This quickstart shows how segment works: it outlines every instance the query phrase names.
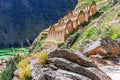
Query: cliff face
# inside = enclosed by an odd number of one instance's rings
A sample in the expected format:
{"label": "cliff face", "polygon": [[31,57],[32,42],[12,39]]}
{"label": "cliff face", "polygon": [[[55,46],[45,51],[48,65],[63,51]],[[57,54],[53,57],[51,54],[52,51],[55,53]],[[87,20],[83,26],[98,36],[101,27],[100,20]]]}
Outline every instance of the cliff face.
{"label": "cliff face", "polygon": [[57,20],[61,17],[62,17],[70,10],[74,9],[75,5],[77,4],[77,0],[50,0],[52,1],[46,0],[0,0],[0,47],[10,47],[10,45],[13,45],[18,46],[21,42],[25,43],[26,42],[25,39],[28,39],[32,41],[38,34],[40,31],[48,27],[49,27],[50,24],[57,22]]}

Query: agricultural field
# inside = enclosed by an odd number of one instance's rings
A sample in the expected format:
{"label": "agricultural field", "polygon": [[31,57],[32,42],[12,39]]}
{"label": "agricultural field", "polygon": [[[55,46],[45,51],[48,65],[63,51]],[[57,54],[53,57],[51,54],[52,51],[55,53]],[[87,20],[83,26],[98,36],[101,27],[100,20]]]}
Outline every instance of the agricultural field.
{"label": "agricultural field", "polygon": [[5,49],[0,49],[0,60],[11,57],[17,54],[24,55],[28,54],[28,48],[9,48]]}

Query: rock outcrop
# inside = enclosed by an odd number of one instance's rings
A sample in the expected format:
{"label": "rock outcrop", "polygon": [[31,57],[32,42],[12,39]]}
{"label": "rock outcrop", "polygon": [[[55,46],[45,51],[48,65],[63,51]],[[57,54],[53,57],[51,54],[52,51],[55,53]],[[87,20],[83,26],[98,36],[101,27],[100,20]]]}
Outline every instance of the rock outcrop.
{"label": "rock outcrop", "polygon": [[101,38],[96,41],[92,43],[87,47],[84,49],[86,50],[84,50],[87,56],[94,55],[99,55],[105,58],[108,57],[119,57],[120,55],[120,47],[119,43],[109,38]]}
{"label": "rock outcrop", "polygon": [[[94,63],[95,62],[93,62],[82,53],[76,50],[72,50],[58,49],[48,49],[47,51],[48,59],[47,64],[43,66],[35,66],[33,65],[37,65],[35,63],[33,64],[32,71],[32,76],[33,80],[111,80],[106,74],[99,69],[98,68]],[[31,62],[33,62],[32,60]]]}

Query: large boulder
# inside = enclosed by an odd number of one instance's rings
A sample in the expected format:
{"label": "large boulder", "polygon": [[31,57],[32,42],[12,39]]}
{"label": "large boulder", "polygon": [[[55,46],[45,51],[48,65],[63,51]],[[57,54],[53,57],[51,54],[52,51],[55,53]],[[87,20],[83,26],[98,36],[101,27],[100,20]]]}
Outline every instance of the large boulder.
{"label": "large boulder", "polygon": [[63,58],[78,64],[82,66],[89,67],[95,67],[96,66],[93,62],[93,61],[86,57],[83,53],[76,50],[72,50],[58,49],[49,49],[47,50],[48,58],[58,57],[59,58]]}
{"label": "large boulder", "polygon": [[101,38],[96,41],[92,43],[87,47],[86,47],[84,51],[87,56],[94,55],[99,55],[103,57],[119,57],[120,55],[120,45],[118,44],[119,43],[109,38]]}
{"label": "large boulder", "polygon": [[61,69],[70,71],[81,75],[86,76],[91,79],[94,80],[111,80],[105,73],[94,67],[92,67],[86,68],[75,63],[74,63],[62,58],[50,58],[48,62],[48,63],[52,63],[56,65],[57,67]]}
{"label": "large boulder", "polygon": [[36,75],[33,77],[33,80],[84,80],[82,79],[87,80],[92,80],[84,76],[76,74],[77,73],[74,73],[62,70],[58,70],[56,71],[49,68],[40,68],[42,69],[37,69],[35,72]]}

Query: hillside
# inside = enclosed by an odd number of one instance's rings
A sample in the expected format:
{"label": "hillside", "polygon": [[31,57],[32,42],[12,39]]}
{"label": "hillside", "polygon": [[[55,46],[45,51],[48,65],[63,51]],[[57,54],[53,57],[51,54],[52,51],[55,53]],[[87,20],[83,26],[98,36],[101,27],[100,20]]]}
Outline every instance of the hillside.
{"label": "hillside", "polygon": [[54,23],[57,22],[58,19],[66,14],[69,10],[74,9],[75,5],[77,4],[77,0],[62,0],[64,1],[58,0],[50,0],[52,1],[46,0],[0,0],[0,48],[10,47],[12,46],[17,47],[21,45],[23,42],[23,44],[27,44],[26,39],[30,40],[32,42],[34,38],[38,35],[40,31],[48,27],[49,27],[49,25]]}
{"label": "hillside", "polygon": [[120,24],[120,0],[94,0],[96,1],[88,0],[78,0],[78,3],[74,9],[68,12],[61,18],[56,22],[52,24],[47,28],[42,30],[39,35],[35,38],[32,44],[29,48],[29,54],[24,56],[18,55],[14,55],[14,58],[10,59],[10,61],[4,61],[1,65],[0,67],[4,68],[0,72],[0,79],[3,80],[12,80],[10,79],[17,80],[119,80],[120,78]]}
{"label": "hillside", "polygon": [[[102,28],[103,30],[101,30],[101,34],[103,32],[104,34],[103,34],[100,36],[98,37],[98,35],[100,35],[100,33],[99,29],[97,29],[96,28],[97,25],[97,28],[101,28],[100,27],[100,26],[104,24],[101,22],[102,23],[98,23],[104,18],[108,19],[106,14],[109,14],[110,12],[109,10],[111,9],[111,5],[114,3],[110,0],[109,1],[105,0],[100,0],[102,1],[96,0],[97,10],[99,10],[97,14],[92,17],[89,21],[79,26],[79,30],[69,35],[68,34],[69,38],[65,41],[67,42],[62,43],[62,46],[60,48],[76,49],[80,48],[80,46],[85,45],[82,43],[87,42],[89,42],[85,40],[87,40],[92,41],[88,38],[91,38],[93,41],[96,40],[101,37],[105,37],[107,36],[107,37],[109,36],[105,34],[103,31],[104,29],[105,27]],[[42,35],[42,31],[39,35],[34,41],[31,47],[32,48],[36,49],[34,50],[40,49],[41,45],[45,42],[47,41],[46,36]],[[78,0],[78,4],[77,4],[75,9],[76,9],[80,10],[88,5],[91,5],[89,4],[93,2],[92,1]],[[119,9],[118,11],[117,9],[118,13],[117,13],[114,15],[112,17],[110,13],[111,18],[114,18],[116,15],[116,19],[118,14],[119,16]],[[52,41],[54,42],[61,45],[60,42],[61,41]],[[92,37],[91,37],[92,35],[95,36],[97,35],[97,37],[95,39]],[[112,25],[119,25],[119,23],[115,24]],[[94,27],[95,24],[95,29],[93,29]],[[104,22],[106,23],[106,21],[103,21]],[[114,10],[113,14],[115,12]],[[116,6],[115,9],[117,8]],[[44,29],[43,32],[44,34]],[[108,30],[107,32],[109,33]],[[91,27],[92,25],[92,29]],[[102,17],[103,16],[105,17]]]}
{"label": "hillside", "polygon": [[100,16],[94,20],[91,20],[89,24],[86,26],[84,26],[88,28],[82,32],[78,39],[72,47],[72,48],[76,49],[77,48],[81,48],[79,47],[88,43],[86,42],[90,43],[88,42],[92,42],[96,40],[101,37],[109,37],[113,39],[114,40],[119,40],[120,38],[120,33],[119,28],[120,30],[120,25],[119,21],[118,23],[117,20],[120,21],[118,20],[120,13],[120,6],[119,4],[117,5],[112,8],[110,8],[110,5],[106,5],[103,9],[104,10],[105,8],[105,12]]}

